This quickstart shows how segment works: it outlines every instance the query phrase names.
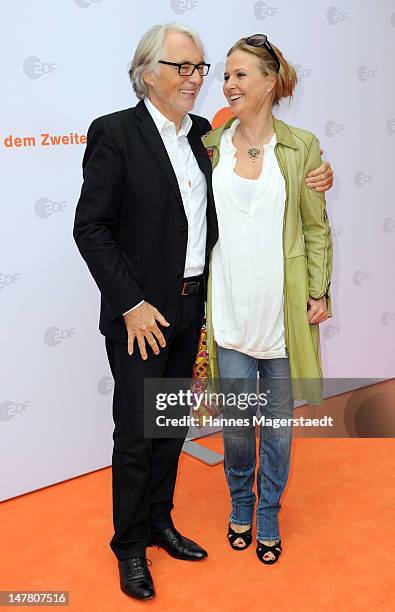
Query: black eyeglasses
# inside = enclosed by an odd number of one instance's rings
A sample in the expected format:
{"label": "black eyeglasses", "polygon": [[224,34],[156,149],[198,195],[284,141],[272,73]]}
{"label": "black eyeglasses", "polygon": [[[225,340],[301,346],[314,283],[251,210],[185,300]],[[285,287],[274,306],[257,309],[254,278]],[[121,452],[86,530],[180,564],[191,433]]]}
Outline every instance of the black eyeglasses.
{"label": "black eyeglasses", "polygon": [[159,63],[161,64],[173,66],[178,67],[178,72],[180,76],[191,76],[197,69],[199,76],[205,76],[208,74],[211,64],[203,63],[198,64],[186,63],[177,63],[160,60]]}
{"label": "black eyeglasses", "polygon": [[277,66],[277,74],[280,69],[280,62],[274,50],[270,44],[268,40],[266,35],[260,34],[256,34],[251,36],[243,38],[246,44],[255,47],[265,47],[275,61]]}

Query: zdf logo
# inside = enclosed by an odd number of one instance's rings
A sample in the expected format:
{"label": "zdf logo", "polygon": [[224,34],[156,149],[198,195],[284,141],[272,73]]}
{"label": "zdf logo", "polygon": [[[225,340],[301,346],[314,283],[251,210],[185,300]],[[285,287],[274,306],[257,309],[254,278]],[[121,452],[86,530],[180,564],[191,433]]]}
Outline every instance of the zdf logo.
{"label": "zdf logo", "polygon": [[51,327],[45,332],[44,337],[44,341],[47,346],[52,347],[58,346],[62,341],[70,339],[75,333],[75,329],[73,328],[62,330],[57,327]]}
{"label": "zdf logo", "polygon": [[46,219],[50,217],[54,213],[60,212],[64,209],[66,205],[65,201],[58,202],[49,200],[49,198],[43,197],[37,200],[34,205],[34,211],[37,216],[42,219]]}
{"label": "zdf logo", "polygon": [[178,15],[182,15],[183,14],[187,11],[192,10],[198,7],[198,0],[171,0],[171,6],[174,13]]}
{"label": "zdf logo", "polygon": [[360,285],[369,278],[369,273],[359,270],[358,270],[354,273],[353,277],[353,281],[354,285],[358,286]]}
{"label": "zdf logo", "polygon": [[382,314],[381,319],[381,321],[383,325],[387,325],[386,326],[390,324],[390,322],[395,321],[395,312],[386,311]]}
{"label": "zdf logo", "polygon": [[17,282],[16,281],[20,279],[20,274],[16,273],[11,274],[4,274],[0,272],[0,291],[6,287],[9,286],[13,285]]}
{"label": "zdf logo", "polygon": [[10,401],[5,401],[0,404],[0,421],[7,422],[14,418],[17,414],[21,414],[25,412],[30,402],[22,402],[18,403]]}
{"label": "zdf logo", "polygon": [[395,229],[395,220],[391,218],[387,218],[384,220],[383,227],[384,232],[389,233]]}
{"label": "zdf logo", "polygon": [[254,8],[254,12],[256,19],[260,20],[264,20],[268,17],[272,17],[278,13],[278,7],[272,7],[268,6],[265,2],[261,1],[257,1],[259,2],[256,2]]}
{"label": "zdf logo", "polygon": [[373,180],[373,175],[369,175],[361,171],[360,171],[358,172],[357,172],[354,179],[355,183],[356,186],[360,188],[361,187],[365,186],[365,185]]}
{"label": "zdf logo", "polygon": [[327,20],[330,25],[336,25],[341,21],[342,21],[347,17],[347,13],[338,9],[337,8],[332,6],[328,9],[327,14]]}
{"label": "zdf logo", "polygon": [[295,65],[294,68],[296,72],[297,76],[297,77],[300,81],[301,79],[310,77],[312,73],[312,69],[306,69],[299,65]]}
{"label": "zdf logo", "polygon": [[340,333],[341,329],[341,326],[327,325],[324,330],[323,334],[324,336],[327,340],[331,339],[335,336]]}
{"label": "zdf logo", "polygon": [[369,69],[367,66],[363,65],[359,67],[358,72],[358,78],[361,82],[365,82],[375,76],[377,71],[372,69]]}
{"label": "zdf logo", "polygon": [[98,392],[102,395],[107,395],[111,393],[114,389],[114,381],[112,377],[108,376],[107,376],[100,379],[97,386]]}
{"label": "zdf logo", "polygon": [[42,62],[38,57],[30,56],[25,59],[23,66],[23,70],[26,76],[31,79],[36,79],[40,78],[44,74],[52,74],[56,70],[57,64],[55,63],[50,63]]}
{"label": "zdf logo", "polygon": [[74,0],[75,4],[81,8],[87,8],[91,6],[91,4],[97,4],[101,2],[101,0]]}
{"label": "zdf logo", "polygon": [[389,118],[386,125],[387,132],[392,135],[393,134],[395,134],[395,118]]}
{"label": "zdf logo", "polygon": [[328,137],[332,137],[339,133],[344,129],[344,125],[338,124],[333,121],[334,120],[329,120],[325,125],[325,132]]}

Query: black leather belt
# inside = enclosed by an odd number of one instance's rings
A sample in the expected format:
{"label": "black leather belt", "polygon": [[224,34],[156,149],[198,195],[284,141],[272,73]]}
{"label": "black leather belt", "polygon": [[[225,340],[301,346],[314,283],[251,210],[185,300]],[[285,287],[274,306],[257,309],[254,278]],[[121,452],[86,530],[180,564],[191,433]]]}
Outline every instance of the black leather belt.
{"label": "black leather belt", "polygon": [[202,281],[203,277],[201,274],[200,276],[183,279],[181,286],[181,295],[185,296],[188,295],[196,295],[199,291],[202,285]]}

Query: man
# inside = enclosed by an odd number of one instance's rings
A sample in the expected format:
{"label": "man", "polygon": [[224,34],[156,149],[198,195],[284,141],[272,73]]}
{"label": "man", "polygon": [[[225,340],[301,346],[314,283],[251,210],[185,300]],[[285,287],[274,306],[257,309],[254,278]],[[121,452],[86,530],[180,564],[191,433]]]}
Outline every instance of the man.
{"label": "man", "polygon": [[[183,442],[180,438],[151,439],[144,435],[144,378],[191,378],[203,317],[209,254],[217,240],[218,234],[211,183],[211,165],[200,137],[212,128],[206,119],[190,114],[208,69],[200,40],[193,31],[180,24],[153,27],[145,34],[137,48],[129,71],[134,90],[140,101],[136,107],[98,118],[90,126],[83,164],[84,181],[76,213],[74,238],[101,292],[100,330],[106,336],[106,348],[115,383],[114,391],[113,508],[114,532],[110,546],[118,559],[121,589],[130,596],[140,599],[150,599],[156,594],[145,556],[146,546],[156,543],[177,559],[203,560],[208,553],[196,543],[181,535],[174,527],[171,514],[178,461]],[[327,163],[316,172],[319,187],[330,183],[322,173],[332,174]]]}

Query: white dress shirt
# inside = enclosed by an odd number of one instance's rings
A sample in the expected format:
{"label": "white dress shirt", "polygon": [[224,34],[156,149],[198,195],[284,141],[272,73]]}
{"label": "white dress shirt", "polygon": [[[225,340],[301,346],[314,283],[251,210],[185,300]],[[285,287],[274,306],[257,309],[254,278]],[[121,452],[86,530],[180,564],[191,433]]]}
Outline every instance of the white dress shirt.
{"label": "white dress shirt", "polygon": [[222,347],[235,350],[258,359],[268,359],[285,357],[286,353],[283,310],[284,306],[283,295],[284,271],[282,237],[286,195],[284,179],[279,168],[275,154],[276,136],[274,135],[270,143],[265,145],[261,176],[256,180],[246,179],[235,174],[236,151],[231,138],[239,122],[237,119],[223,134],[220,145],[220,160],[213,173],[213,187],[219,227],[219,239],[213,250],[212,261],[212,315],[215,341]]}
{"label": "white dress shirt", "polygon": [[[159,132],[175,173],[179,187],[188,225],[188,236],[184,274],[184,278],[197,276],[203,273],[205,262],[205,258],[207,227],[206,217],[207,197],[207,186],[205,177],[199,167],[188,140],[187,135],[192,126],[192,120],[188,114],[182,119],[180,129],[177,134],[175,124],[166,118],[154,105],[149,99],[145,97],[144,102]],[[144,302],[142,301],[127,312],[136,308]]]}

